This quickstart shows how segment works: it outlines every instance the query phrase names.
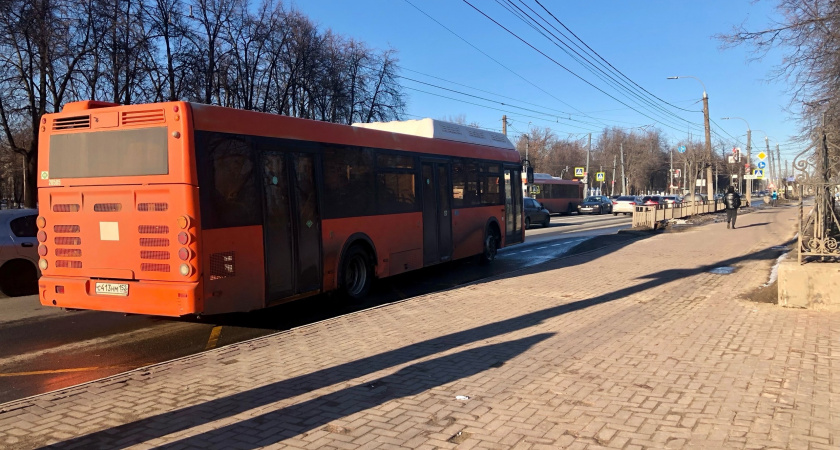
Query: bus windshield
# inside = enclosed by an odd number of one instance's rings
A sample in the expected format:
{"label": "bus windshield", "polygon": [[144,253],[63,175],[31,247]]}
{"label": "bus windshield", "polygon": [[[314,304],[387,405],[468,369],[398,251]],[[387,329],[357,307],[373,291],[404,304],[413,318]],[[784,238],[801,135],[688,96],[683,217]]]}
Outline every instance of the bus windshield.
{"label": "bus windshield", "polygon": [[50,137],[49,158],[49,174],[51,178],[77,178],[152,175],[168,175],[167,127],[146,128],[103,132],[91,132],[67,134],[55,134]]}

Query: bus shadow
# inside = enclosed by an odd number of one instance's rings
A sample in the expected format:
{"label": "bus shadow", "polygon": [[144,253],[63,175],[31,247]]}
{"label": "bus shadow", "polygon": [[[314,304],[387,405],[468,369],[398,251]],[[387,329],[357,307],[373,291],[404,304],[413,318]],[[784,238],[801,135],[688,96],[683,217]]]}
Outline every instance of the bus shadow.
{"label": "bus shadow", "polygon": [[[593,238],[573,248],[568,252],[534,266],[523,268],[515,262],[510,263],[499,260],[490,265],[480,265],[477,258],[470,258],[449,262],[378,280],[374,284],[368,298],[361,302],[350,302],[337,293],[324,294],[248,313],[236,313],[205,316],[199,319],[188,317],[171,319],[181,321],[208,323],[218,326],[229,326],[280,331],[366,309],[384,305],[431,293],[444,291],[489,278],[505,279],[519,276],[526,272],[533,273],[578,265],[613,253],[634,242],[652,237],[656,233],[644,233],[635,236],[616,240],[620,235],[610,235]],[[592,254],[592,259],[574,257],[582,253]]]}
{"label": "bus shadow", "polygon": [[[669,269],[640,277],[636,284],[601,295],[558,305],[507,319],[415,343],[403,347],[276,382],[227,396],[145,418],[54,444],[51,448],[124,448],[201,426],[307,393],[452,350],[461,346],[472,344],[536,326],[559,316],[609,302],[709,271],[715,267],[735,265],[750,260],[774,260],[780,253],[770,248],[690,269]],[[219,445],[219,440],[244,430],[277,430],[266,437],[268,442],[277,442],[299,432],[382,403],[382,399],[371,398],[371,392],[378,387],[374,384],[358,385],[340,391],[354,396],[329,394],[223,427],[224,431],[214,430],[186,439],[189,444],[197,446],[204,436],[218,440],[209,441]],[[543,332],[524,339],[472,349],[414,364],[384,378],[389,388],[379,392],[384,401],[418,393],[451,381],[471,376],[516,356],[551,335]],[[412,387],[401,383],[417,382],[417,373],[431,377]],[[335,403],[345,398],[361,404]],[[445,369],[451,373],[432,373],[432,369]],[[261,440],[258,445],[268,445]],[[284,432],[284,426],[292,427]],[[468,362],[456,364],[463,359]]]}

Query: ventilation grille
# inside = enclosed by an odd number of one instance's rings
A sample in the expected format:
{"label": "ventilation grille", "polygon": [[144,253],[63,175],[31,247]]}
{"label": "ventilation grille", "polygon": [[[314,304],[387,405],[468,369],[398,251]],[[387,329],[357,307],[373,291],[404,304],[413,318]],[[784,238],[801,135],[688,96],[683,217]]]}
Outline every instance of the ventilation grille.
{"label": "ventilation grille", "polygon": [[81,239],[78,237],[55,237],[54,241],[56,245],[69,245],[76,246],[81,245]]}
{"label": "ventilation grille", "polygon": [[55,250],[55,256],[60,257],[72,257],[77,258],[82,256],[81,249],[71,249],[59,248]]}
{"label": "ventilation grille", "polygon": [[169,247],[169,239],[159,238],[140,238],[140,247]]}
{"label": "ventilation grille", "polygon": [[82,262],[80,261],[56,260],[56,267],[61,268],[72,268],[77,269],[82,268]]}
{"label": "ventilation grille", "polygon": [[166,264],[145,263],[141,263],[141,271],[148,272],[170,272],[170,265]]}
{"label": "ventilation grille", "polygon": [[140,259],[153,260],[170,260],[170,253],[165,251],[140,251]]}
{"label": "ventilation grille", "polygon": [[210,280],[217,280],[235,276],[235,252],[224,252],[222,253],[215,253],[210,255]]}
{"label": "ventilation grille", "polygon": [[98,203],[94,205],[94,212],[117,212],[121,210],[122,206],[120,203]]}
{"label": "ventilation grille", "polygon": [[137,208],[139,212],[140,211],[146,212],[149,211],[160,212],[168,210],[168,203],[140,203]]}
{"label": "ventilation grille", "polygon": [[169,227],[160,225],[141,225],[137,227],[140,234],[169,234]]}
{"label": "ventilation grille", "polygon": [[55,225],[53,230],[57,233],[79,233],[80,231],[80,226],[76,225]]}
{"label": "ventilation grille", "polygon": [[56,119],[53,123],[53,130],[79,129],[90,128],[90,115],[80,116],[68,117]]}
{"label": "ventilation grille", "polygon": [[121,118],[122,125],[143,125],[148,124],[161,123],[165,121],[164,113],[163,109],[155,109],[157,110],[133,111],[123,112]]}
{"label": "ventilation grille", "polygon": [[79,204],[54,204],[53,207],[53,212],[77,212],[81,209]]}

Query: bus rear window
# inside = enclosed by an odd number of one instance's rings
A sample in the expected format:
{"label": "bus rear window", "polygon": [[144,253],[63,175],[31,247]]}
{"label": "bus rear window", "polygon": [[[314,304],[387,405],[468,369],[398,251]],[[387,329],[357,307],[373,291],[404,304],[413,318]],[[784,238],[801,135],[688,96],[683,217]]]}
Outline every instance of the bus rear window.
{"label": "bus rear window", "polygon": [[52,135],[50,139],[49,176],[54,179],[67,178],[84,178],[124,176],[163,175],[168,173],[167,128],[162,127],[126,130]]}

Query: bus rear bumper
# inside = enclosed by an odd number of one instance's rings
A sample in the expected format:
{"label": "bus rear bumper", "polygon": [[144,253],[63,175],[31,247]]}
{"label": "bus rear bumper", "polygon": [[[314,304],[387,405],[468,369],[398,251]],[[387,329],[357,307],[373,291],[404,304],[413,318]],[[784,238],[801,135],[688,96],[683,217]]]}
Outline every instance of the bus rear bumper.
{"label": "bus rear bumper", "polygon": [[[39,281],[39,299],[42,305],[66,308],[117,312],[175,317],[201,313],[203,309],[199,282],[165,282],[143,281],[107,280],[67,277],[41,277]],[[96,294],[96,284],[103,288],[111,288],[112,294]],[[117,293],[127,284],[126,294]]]}

